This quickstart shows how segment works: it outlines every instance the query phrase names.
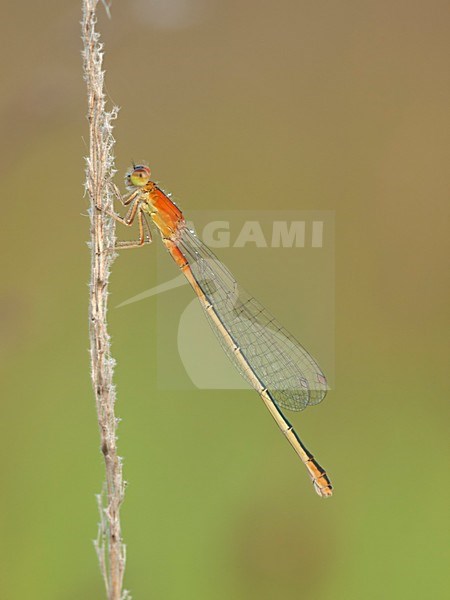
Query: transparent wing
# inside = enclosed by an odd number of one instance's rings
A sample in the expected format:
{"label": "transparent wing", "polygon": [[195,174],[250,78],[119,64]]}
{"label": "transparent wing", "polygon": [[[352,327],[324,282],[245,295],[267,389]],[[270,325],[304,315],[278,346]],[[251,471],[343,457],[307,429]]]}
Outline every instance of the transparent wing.
{"label": "transparent wing", "polygon": [[[236,344],[240,349],[249,365],[263,385],[267,388],[278,405],[289,410],[300,411],[310,405],[317,404],[325,397],[327,390],[327,381],[318,364],[293,336],[288,333],[262,305],[239,286],[229,271],[206,245],[188,227],[183,227],[178,231],[176,243],[188,262],[198,284]],[[229,347],[214,322],[205,309],[205,314],[224,351],[243,377],[251,383],[236,358],[235,352]]]}

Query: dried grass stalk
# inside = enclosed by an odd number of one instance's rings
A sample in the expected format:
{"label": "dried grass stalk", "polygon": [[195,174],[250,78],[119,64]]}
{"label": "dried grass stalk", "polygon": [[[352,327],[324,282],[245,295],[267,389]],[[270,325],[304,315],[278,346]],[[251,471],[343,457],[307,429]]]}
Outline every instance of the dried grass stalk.
{"label": "dried grass stalk", "polygon": [[111,355],[109,334],[107,328],[107,305],[110,268],[115,256],[115,222],[96,206],[111,211],[113,202],[112,179],[115,172],[113,150],[115,141],[112,134],[113,122],[117,115],[117,106],[107,112],[104,88],[103,49],[96,27],[96,11],[99,0],[82,0],[83,9],[82,28],[84,76],[87,85],[89,134],[89,155],[86,159],[86,180],[85,187],[90,200],[91,247],[91,268],[89,313],[90,335],[91,371],[101,438],[101,449],[104,456],[106,472],[106,484],[103,491],[97,497],[100,514],[99,532],[95,545],[109,600],[124,600],[132,597],[122,589],[125,565],[125,546],[122,540],[120,518],[120,507],[124,497],[124,487],[121,458],[117,454],[117,433],[118,420],[115,415],[115,389],[113,383],[114,360]]}

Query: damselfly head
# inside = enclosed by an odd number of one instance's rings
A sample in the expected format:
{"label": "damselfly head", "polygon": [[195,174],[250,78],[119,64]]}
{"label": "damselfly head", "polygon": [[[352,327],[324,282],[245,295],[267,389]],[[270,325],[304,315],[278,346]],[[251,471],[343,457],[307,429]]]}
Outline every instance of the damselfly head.
{"label": "damselfly head", "polygon": [[148,166],[144,165],[133,165],[132,169],[127,173],[125,178],[125,182],[128,187],[142,187],[146,185],[150,180],[151,172]]}

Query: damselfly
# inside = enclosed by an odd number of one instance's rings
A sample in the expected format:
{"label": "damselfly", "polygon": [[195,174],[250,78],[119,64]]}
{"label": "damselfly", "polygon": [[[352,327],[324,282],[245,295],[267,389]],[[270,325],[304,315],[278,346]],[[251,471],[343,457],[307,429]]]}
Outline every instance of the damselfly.
{"label": "damselfly", "polygon": [[308,406],[321,402],[327,393],[327,381],[319,366],[309,353],[252,297],[240,288],[229,271],[187,225],[181,211],[165,192],[160,189],[150,178],[150,169],[143,165],[134,166],[126,176],[126,183],[131,194],[120,201],[129,208],[125,217],[112,213],[108,213],[124,225],[131,226],[137,217],[139,228],[139,240],[118,243],[116,248],[132,248],[151,242],[151,232],[146,217],[149,216],[158,229],[164,245],[195,291],[209,323],[228,357],[241,374],[257,391],[274,419],[306,467],[317,493],[322,497],[332,496],[332,485],[326,473],[303,444],[292,426],[283,414],[282,409],[300,411]]}

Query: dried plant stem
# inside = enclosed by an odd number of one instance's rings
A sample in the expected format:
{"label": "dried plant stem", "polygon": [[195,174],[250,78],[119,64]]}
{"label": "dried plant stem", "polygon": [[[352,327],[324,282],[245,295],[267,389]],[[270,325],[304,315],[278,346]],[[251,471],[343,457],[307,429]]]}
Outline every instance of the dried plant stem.
{"label": "dried plant stem", "polygon": [[114,221],[96,207],[112,210],[112,179],[114,171],[112,124],[117,114],[117,107],[110,112],[106,112],[104,86],[104,73],[102,69],[103,50],[99,35],[96,31],[96,11],[98,0],[82,0],[83,11],[82,26],[84,77],[87,85],[89,133],[89,155],[86,160],[86,187],[90,200],[91,240],[91,267],[89,316],[90,322],[90,345],[92,378],[101,438],[101,448],[105,459],[106,477],[106,499],[103,491],[98,497],[100,516],[99,532],[95,545],[109,600],[123,600],[130,597],[128,593],[122,591],[125,562],[125,547],[122,541],[120,519],[120,508],[124,495],[121,458],[117,455],[116,434],[118,422],[114,412],[115,392],[113,381],[114,360],[111,355],[109,335],[107,329],[107,307],[109,272],[111,264],[114,259],[115,233]]}

